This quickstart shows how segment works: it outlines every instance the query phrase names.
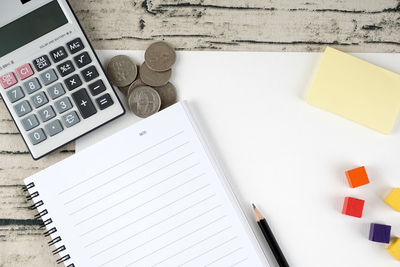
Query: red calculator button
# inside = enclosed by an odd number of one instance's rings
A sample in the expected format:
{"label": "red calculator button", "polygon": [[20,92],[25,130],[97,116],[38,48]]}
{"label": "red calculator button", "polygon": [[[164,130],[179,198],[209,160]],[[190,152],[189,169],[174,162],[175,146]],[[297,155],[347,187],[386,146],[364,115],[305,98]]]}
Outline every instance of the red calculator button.
{"label": "red calculator button", "polygon": [[23,80],[33,75],[34,73],[30,65],[31,64],[26,64],[18,68],[17,69],[16,71],[18,76],[21,80]]}
{"label": "red calculator button", "polygon": [[17,82],[17,80],[13,72],[11,72],[6,74],[1,77],[0,78],[0,82],[3,88],[6,89],[16,84]]}

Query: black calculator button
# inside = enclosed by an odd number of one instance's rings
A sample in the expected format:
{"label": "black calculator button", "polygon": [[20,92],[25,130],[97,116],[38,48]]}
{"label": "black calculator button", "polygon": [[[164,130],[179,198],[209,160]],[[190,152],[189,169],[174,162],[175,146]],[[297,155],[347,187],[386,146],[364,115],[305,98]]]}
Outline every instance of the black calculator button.
{"label": "black calculator button", "polygon": [[79,76],[80,75],[75,74],[64,81],[66,86],[70,91],[73,90],[82,85],[82,81]]}
{"label": "black calculator button", "polygon": [[84,46],[81,39],[79,38],[78,38],[68,43],[67,42],[67,46],[70,52],[73,54],[83,49],[84,47]]}
{"label": "black calculator button", "polygon": [[98,77],[99,75],[99,74],[96,69],[95,66],[90,66],[81,72],[83,77],[86,82],[88,82]]}
{"label": "black calculator button", "polygon": [[79,69],[91,63],[92,61],[92,60],[87,52],[84,52],[84,53],[77,55],[79,56],[74,57],[74,60]]}
{"label": "black calculator button", "polygon": [[74,72],[75,70],[75,68],[70,60],[67,61],[63,63],[58,65],[57,68],[61,76],[66,76]]}
{"label": "black calculator button", "polygon": [[44,55],[34,60],[33,63],[37,71],[41,71],[45,69],[51,65],[51,63],[49,57],[46,55]]}
{"label": "black calculator button", "polygon": [[100,110],[103,110],[113,105],[114,103],[110,95],[108,94],[106,94],[96,99],[96,101],[100,108]]}
{"label": "black calculator button", "polygon": [[89,85],[89,89],[92,95],[95,96],[105,91],[106,89],[106,88],[102,80],[99,80]]}
{"label": "black calculator button", "polygon": [[50,54],[54,62],[56,63],[68,57],[68,55],[64,47],[60,47],[50,52]]}
{"label": "black calculator button", "polygon": [[74,101],[78,107],[82,116],[84,119],[88,118],[97,113],[97,111],[93,103],[85,89],[84,88],[72,94]]}

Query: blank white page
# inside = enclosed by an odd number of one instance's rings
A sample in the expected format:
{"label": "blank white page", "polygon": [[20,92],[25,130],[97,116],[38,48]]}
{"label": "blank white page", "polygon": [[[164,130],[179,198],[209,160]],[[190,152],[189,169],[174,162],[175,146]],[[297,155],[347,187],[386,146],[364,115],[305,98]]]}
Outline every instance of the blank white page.
{"label": "blank white page", "polygon": [[61,237],[62,241],[57,243],[58,247],[65,244],[66,250],[60,256],[69,254],[71,259],[65,262],[66,266],[72,263],[79,266],[269,266],[225,179],[213,161],[189,113],[185,103],[181,102],[131,126],[61,162],[25,180],[26,185],[32,182],[36,185],[28,191],[32,194],[39,191],[39,196],[33,199],[37,201],[42,200],[44,204],[38,210],[47,209],[48,213],[43,219],[51,218],[53,222],[47,228],[56,227],[57,231],[52,234],[52,238]]}

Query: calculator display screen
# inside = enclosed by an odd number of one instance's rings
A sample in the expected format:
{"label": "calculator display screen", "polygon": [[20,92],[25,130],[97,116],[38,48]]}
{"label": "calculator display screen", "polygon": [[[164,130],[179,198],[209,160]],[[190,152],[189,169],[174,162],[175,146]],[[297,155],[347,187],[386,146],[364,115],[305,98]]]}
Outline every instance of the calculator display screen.
{"label": "calculator display screen", "polygon": [[51,1],[50,3],[46,4],[39,8],[0,28],[0,57],[1,57],[9,53],[58,28],[68,23],[68,20],[57,1]]}

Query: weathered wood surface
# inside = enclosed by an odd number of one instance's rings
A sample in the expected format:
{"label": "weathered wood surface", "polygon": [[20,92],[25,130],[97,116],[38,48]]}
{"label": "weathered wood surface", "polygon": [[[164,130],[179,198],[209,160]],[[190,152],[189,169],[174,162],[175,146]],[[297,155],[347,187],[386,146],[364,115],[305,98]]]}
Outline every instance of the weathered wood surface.
{"label": "weathered wood surface", "polygon": [[[97,49],[144,49],[154,40],[165,39],[181,50],[196,50],[205,49],[228,50],[285,51],[320,51],[328,44],[345,51],[360,52],[400,52],[400,0],[321,0],[317,1],[285,0],[254,1],[232,0],[189,0],[185,1],[165,0],[70,0],[71,4],[93,44]],[[56,266],[50,249],[46,244],[48,240],[42,236],[38,221],[33,220],[34,212],[27,209],[31,203],[26,202],[21,190],[24,178],[74,153],[73,143],[40,161],[33,162],[4,106],[0,104],[0,266]]]}

